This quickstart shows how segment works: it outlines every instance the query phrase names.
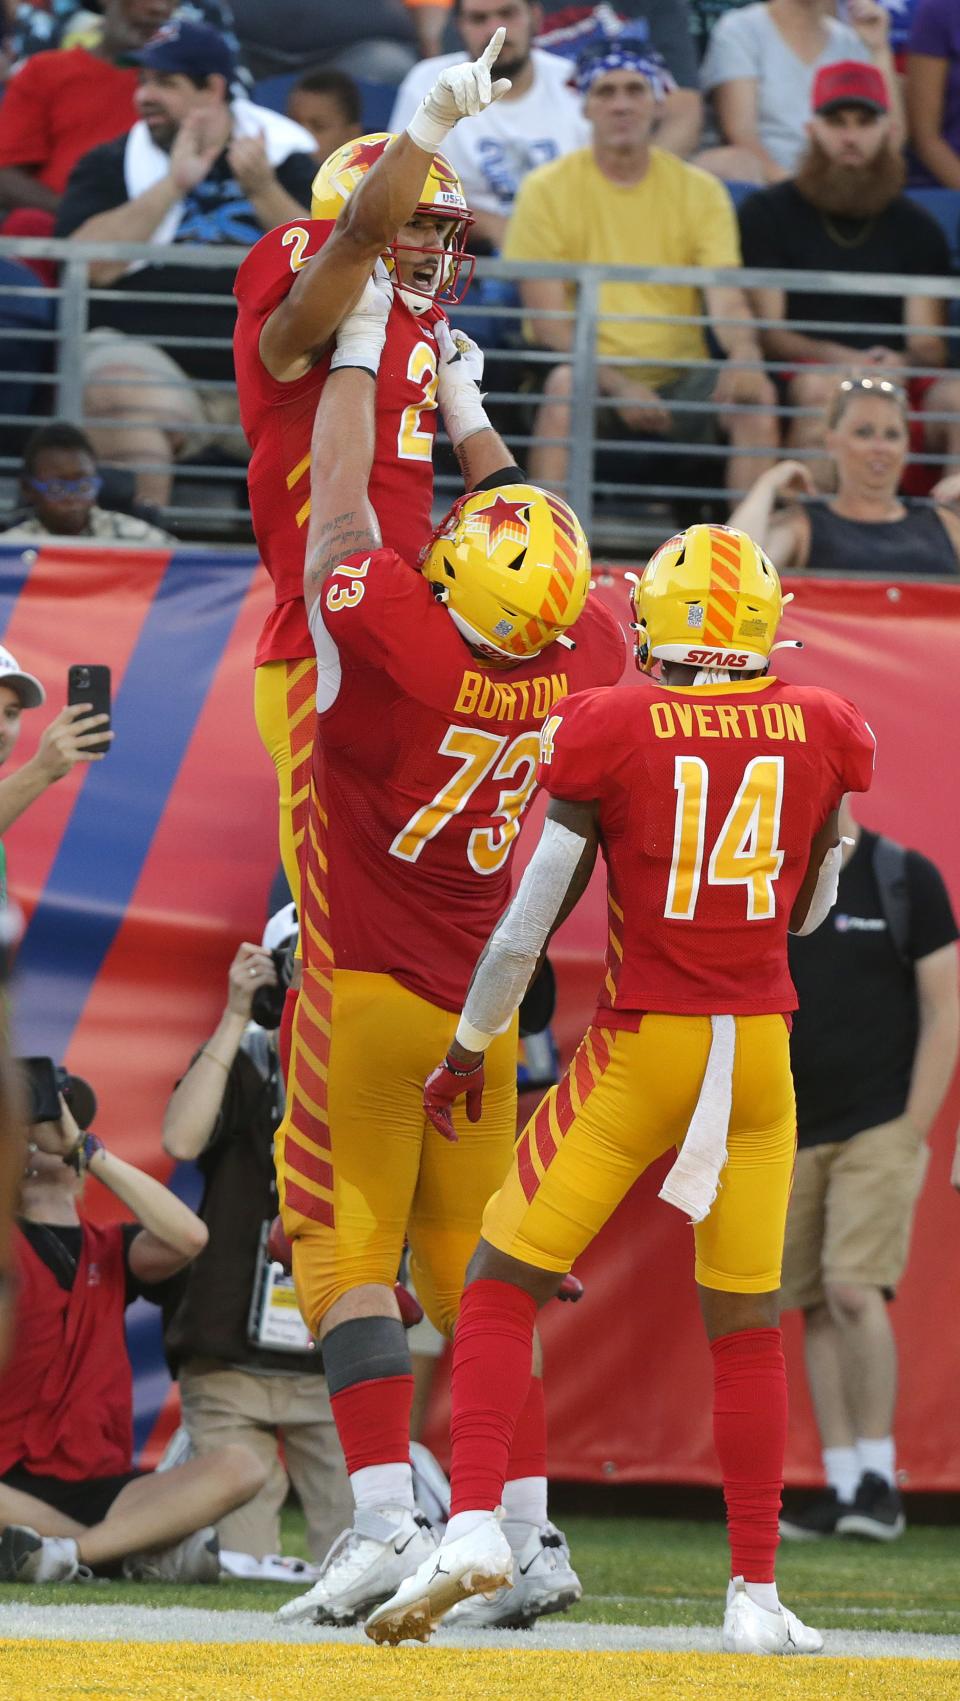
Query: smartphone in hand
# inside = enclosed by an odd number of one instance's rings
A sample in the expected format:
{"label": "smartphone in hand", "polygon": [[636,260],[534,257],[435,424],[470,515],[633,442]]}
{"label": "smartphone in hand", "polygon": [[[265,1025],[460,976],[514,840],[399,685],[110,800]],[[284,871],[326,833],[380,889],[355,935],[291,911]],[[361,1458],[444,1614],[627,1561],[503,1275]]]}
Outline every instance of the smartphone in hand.
{"label": "smartphone in hand", "polygon": [[[111,675],[109,667],[96,664],[72,664],[68,671],[67,705],[91,704],[91,714],[111,714]],[[110,741],[106,739],[86,747],[92,754],[106,753],[110,748]],[[102,729],[105,733],[110,730],[110,720]]]}

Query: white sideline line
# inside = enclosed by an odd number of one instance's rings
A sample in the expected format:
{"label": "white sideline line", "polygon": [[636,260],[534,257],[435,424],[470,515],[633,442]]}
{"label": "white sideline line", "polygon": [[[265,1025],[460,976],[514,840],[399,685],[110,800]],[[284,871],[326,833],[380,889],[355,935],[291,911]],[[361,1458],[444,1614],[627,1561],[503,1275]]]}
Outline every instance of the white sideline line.
{"label": "white sideline line", "polygon": [[[659,1595],[655,1596],[622,1594],[608,1595],[591,1594],[584,1594],[584,1602],[602,1605],[641,1605],[654,1607],[702,1605],[704,1601],[712,1598],[705,1594],[692,1597]],[[938,1605],[908,1609],[896,1608],[896,1618],[903,1619],[955,1617],[960,1619],[960,1608]],[[893,1608],[885,1606],[846,1606],[830,1604],[829,1610],[832,1615],[861,1616],[889,1616]],[[806,1610],[816,1611],[808,1605]]]}
{"label": "white sideline line", "polygon": [[[242,1643],[261,1640],[273,1643],[341,1643],[369,1646],[360,1628],[340,1629],[304,1625],[278,1626],[271,1613],[176,1607],[169,1608],[123,1605],[38,1606],[27,1602],[0,1606],[0,1638],[39,1638],[77,1641]],[[506,1650],[720,1652],[719,1626],[661,1627],[594,1625],[563,1621],[541,1621],[532,1631],[440,1632],[436,1640],[439,1646]],[[825,1656],[960,1660],[960,1636],[864,1631],[824,1631]]]}

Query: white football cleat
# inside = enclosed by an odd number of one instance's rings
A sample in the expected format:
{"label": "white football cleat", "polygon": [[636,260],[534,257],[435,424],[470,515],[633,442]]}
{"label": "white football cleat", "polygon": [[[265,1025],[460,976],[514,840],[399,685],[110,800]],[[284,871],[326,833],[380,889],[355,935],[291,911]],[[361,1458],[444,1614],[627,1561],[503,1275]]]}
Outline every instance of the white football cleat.
{"label": "white football cleat", "polygon": [[473,1594],[492,1594],[513,1580],[513,1555],[494,1512],[472,1531],[451,1541],[445,1541],[393,1595],[372,1613],[365,1623],[366,1634],[375,1642],[394,1644],[410,1639],[427,1641],[441,1618],[458,1602]]}
{"label": "white football cleat", "polygon": [[385,1507],[378,1510],[357,1509],[352,1526],[336,1539],[324,1560],[322,1575],[309,1591],[282,1606],[275,1615],[278,1622],[287,1623],[308,1620],[318,1624],[351,1624],[388,1596],[436,1552],[436,1536],[423,1513],[398,1507]]}
{"label": "white football cleat", "polygon": [[491,1596],[476,1595],[463,1600],[450,1610],[443,1625],[459,1628],[525,1628],[542,1616],[566,1610],[582,1598],[582,1585],[571,1564],[568,1545],[563,1534],[549,1522],[543,1526],[526,1525],[527,1537],[519,1546],[512,1541],[514,1581]]}
{"label": "white football cleat", "polygon": [[46,1583],[71,1581],[81,1575],[89,1577],[89,1570],[80,1565],[76,1542],[72,1538],[42,1537],[29,1526],[7,1525],[0,1533],[0,1582]]}
{"label": "white football cleat", "polygon": [[732,1581],[722,1627],[722,1643],[724,1651],[741,1654],[762,1654],[785,1655],[821,1652],[824,1640],[819,1632],[804,1625],[797,1616],[781,1605],[776,1612],[758,1606],[748,1594],[743,1579],[738,1577]]}

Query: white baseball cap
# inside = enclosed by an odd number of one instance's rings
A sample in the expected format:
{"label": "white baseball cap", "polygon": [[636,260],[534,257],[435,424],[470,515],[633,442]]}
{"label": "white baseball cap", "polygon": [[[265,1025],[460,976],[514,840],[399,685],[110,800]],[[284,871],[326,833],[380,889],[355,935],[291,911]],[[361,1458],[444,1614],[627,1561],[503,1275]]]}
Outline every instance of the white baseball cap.
{"label": "white baseball cap", "polygon": [[290,902],[272,915],[267,922],[262,939],[262,947],[267,950],[277,950],[298,933],[298,920],[295,902]]}
{"label": "white baseball cap", "polygon": [[0,685],[4,685],[14,690],[18,694],[22,708],[32,708],[40,706],[44,703],[46,694],[43,686],[36,677],[21,670],[14,656],[6,649],[0,646]]}

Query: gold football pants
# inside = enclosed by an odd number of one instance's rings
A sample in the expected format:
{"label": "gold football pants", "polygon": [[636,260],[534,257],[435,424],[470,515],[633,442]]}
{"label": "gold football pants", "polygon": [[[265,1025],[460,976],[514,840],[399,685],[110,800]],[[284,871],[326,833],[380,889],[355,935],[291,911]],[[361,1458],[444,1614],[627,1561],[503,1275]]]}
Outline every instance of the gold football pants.
{"label": "gold football pants", "polygon": [[[566,1273],[649,1164],[682,1142],[698,1099],[712,1039],[708,1017],[647,1014],[635,1032],[591,1026],[561,1083],[549,1092],[522,1133],[508,1176],[484,1214],[483,1237],[494,1247],[524,1263]],[[796,1145],[795,1107],[786,1022],[778,1015],[737,1017],[732,1110],[719,1193],[707,1218],[695,1226],[696,1281],[703,1286],[730,1292],[761,1293],[779,1288],[785,1224]]]}

